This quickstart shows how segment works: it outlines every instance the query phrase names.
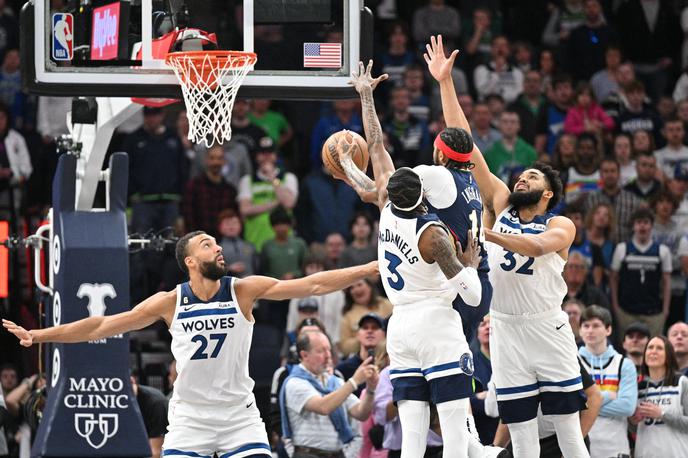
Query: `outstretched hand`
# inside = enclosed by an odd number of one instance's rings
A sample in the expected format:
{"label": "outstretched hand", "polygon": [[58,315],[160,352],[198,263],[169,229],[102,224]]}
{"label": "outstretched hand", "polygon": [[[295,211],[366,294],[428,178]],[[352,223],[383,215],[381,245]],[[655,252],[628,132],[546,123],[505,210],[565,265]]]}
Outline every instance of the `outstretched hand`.
{"label": "outstretched hand", "polygon": [[33,343],[33,337],[31,333],[24,328],[18,325],[11,321],[3,319],[2,322],[3,326],[11,333],[17,337],[20,341],[20,345],[27,347],[30,347]]}
{"label": "outstretched hand", "polygon": [[337,147],[340,161],[345,160],[353,160],[353,155],[359,148],[357,142],[355,142],[353,136],[349,131],[345,130],[338,140]]}
{"label": "outstretched hand", "polygon": [[454,50],[449,57],[446,57],[443,46],[442,36],[438,35],[437,37],[433,36],[431,38],[431,43],[426,45],[427,52],[423,56],[428,66],[428,69],[432,75],[438,82],[446,79],[450,77],[454,62],[459,52],[458,50]]}
{"label": "outstretched hand", "polygon": [[470,229],[467,236],[467,248],[463,249],[459,240],[456,240],[456,244],[457,256],[459,260],[464,267],[472,267],[477,268],[481,260],[479,244],[478,243],[478,239],[474,237]]}
{"label": "outstretched hand", "polygon": [[359,93],[368,88],[374,90],[378,84],[388,78],[388,74],[383,74],[376,78],[373,78],[371,74],[373,63],[371,59],[365,68],[363,62],[359,62],[358,74],[355,71],[351,73],[351,79],[348,83],[354,87],[358,93]]}

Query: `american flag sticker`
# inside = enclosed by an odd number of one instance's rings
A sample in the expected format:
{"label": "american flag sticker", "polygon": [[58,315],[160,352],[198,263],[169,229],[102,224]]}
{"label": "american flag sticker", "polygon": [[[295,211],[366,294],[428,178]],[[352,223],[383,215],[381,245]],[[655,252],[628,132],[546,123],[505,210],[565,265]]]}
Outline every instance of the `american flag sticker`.
{"label": "american flag sticker", "polygon": [[342,43],[304,43],[304,67],[337,68],[341,68],[342,47]]}

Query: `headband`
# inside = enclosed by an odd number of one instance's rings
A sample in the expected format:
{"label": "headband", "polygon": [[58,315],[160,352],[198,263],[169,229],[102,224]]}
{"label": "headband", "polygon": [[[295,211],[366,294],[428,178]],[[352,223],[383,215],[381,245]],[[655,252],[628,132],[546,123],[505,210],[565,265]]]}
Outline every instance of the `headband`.
{"label": "headband", "polygon": [[434,146],[444,153],[444,155],[453,160],[459,162],[470,162],[472,152],[465,153],[461,153],[454,150],[447,145],[441,138],[439,134],[438,134],[434,142]]}

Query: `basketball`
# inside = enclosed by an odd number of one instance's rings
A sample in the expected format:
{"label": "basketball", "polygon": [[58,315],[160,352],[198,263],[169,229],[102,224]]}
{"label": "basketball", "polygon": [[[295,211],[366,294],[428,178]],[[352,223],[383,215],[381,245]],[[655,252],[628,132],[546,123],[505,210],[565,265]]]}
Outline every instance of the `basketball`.
{"label": "basketball", "polygon": [[334,177],[344,179],[346,176],[341,166],[340,161],[338,156],[337,145],[342,135],[351,134],[359,148],[354,152],[352,157],[355,164],[360,170],[364,171],[368,168],[369,157],[367,143],[363,137],[357,133],[352,131],[340,131],[333,134],[324,142],[321,153],[323,163],[327,169]]}

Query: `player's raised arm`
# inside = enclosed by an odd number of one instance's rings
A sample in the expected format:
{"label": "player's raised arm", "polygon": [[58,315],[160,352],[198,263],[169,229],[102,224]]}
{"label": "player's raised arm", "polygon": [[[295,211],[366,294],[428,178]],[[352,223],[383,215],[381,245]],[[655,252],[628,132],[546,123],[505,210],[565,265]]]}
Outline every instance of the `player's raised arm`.
{"label": "player's raised arm", "polygon": [[261,276],[253,276],[236,280],[235,288],[242,310],[247,307],[249,311],[256,299],[280,300],[325,294],[343,289],[364,278],[378,275],[378,261],[373,261],[363,265],[321,272],[297,279],[291,280],[278,280],[273,278]]}
{"label": "player's raised arm", "polygon": [[51,342],[62,343],[75,343],[101,339],[143,328],[161,319],[165,319],[168,323],[172,321],[176,299],[176,291],[160,292],[145,300],[129,311],[107,316],[91,317],[62,325],[41,329],[27,330],[8,320],[2,320],[3,326],[20,340],[21,345],[28,347],[35,343]]}
{"label": "player's raised arm", "polygon": [[370,158],[372,163],[375,182],[379,195],[379,202],[384,203],[387,199],[387,181],[395,169],[389,153],[384,149],[383,132],[376,111],[373,96],[373,91],[378,84],[388,78],[387,73],[374,78],[370,75],[373,63],[370,59],[367,68],[360,61],[358,73],[352,71],[350,83],[360,95],[362,107],[362,118],[367,141]]}
{"label": "player's raised arm", "polygon": [[[443,113],[447,127],[461,128],[472,134],[470,125],[459,103],[451,73],[458,50],[454,50],[447,58],[443,46],[442,36],[431,36],[431,43],[426,45],[427,52],[423,55],[429,71],[438,82],[440,86]],[[475,165],[472,171],[482,195],[484,204],[493,217],[500,213],[508,204],[509,189],[500,179],[491,173],[481,152],[474,144],[471,160]]]}
{"label": "player's raised arm", "polygon": [[477,239],[473,237],[471,231],[468,232],[468,245],[464,251],[457,241],[455,246],[451,237],[441,225],[430,225],[421,235],[418,243],[418,247],[424,260],[429,263],[437,262],[444,275],[461,296],[465,303],[476,308],[481,303],[482,287],[476,270],[480,262],[479,248]]}
{"label": "player's raised arm", "polygon": [[550,253],[563,253],[569,248],[575,237],[575,227],[572,221],[565,217],[557,216],[549,220],[547,228],[544,232],[536,234],[510,234],[493,231],[489,229],[485,229],[485,236],[487,241],[493,242],[512,252],[531,257],[538,257]]}

